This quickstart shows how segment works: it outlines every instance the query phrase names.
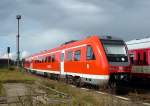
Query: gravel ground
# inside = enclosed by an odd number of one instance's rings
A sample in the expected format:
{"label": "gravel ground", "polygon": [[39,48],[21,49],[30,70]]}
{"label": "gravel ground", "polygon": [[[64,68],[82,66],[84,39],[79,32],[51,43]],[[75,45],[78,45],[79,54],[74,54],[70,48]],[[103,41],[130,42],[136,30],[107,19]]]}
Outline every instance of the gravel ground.
{"label": "gravel ground", "polygon": [[6,95],[7,99],[7,104],[10,106],[22,106],[23,98],[24,100],[28,98],[24,96],[31,94],[30,93],[30,92],[29,88],[25,85],[27,84],[19,83],[6,83],[4,84],[3,85]]}
{"label": "gravel ground", "polygon": [[[43,89],[39,88],[39,85],[33,84],[17,83],[5,83],[4,85],[3,83],[4,92],[5,90],[5,95],[4,97],[0,97],[0,101],[0,106],[48,106],[52,104],[56,104],[57,105],[62,104],[62,100],[63,102],[67,101],[67,100],[60,98],[55,98],[53,97],[57,95],[52,94],[51,96],[52,98],[47,97],[51,95],[47,95],[46,91]],[[56,91],[51,91],[54,92]],[[1,104],[2,103],[3,101],[3,104]]]}

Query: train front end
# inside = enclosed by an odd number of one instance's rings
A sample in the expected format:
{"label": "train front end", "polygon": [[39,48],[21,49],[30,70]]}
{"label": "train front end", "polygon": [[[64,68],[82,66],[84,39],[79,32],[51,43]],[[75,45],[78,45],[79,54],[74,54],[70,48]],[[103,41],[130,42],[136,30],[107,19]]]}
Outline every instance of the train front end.
{"label": "train front end", "polygon": [[101,41],[104,48],[107,59],[108,60],[109,68],[110,77],[109,82],[112,83],[120,81],[125,81],[129,80],[130,76],[130,63],[127,50],[127,47],[124,41],[116,38],[113,38],[109,36],[110,37],[102,38]]}

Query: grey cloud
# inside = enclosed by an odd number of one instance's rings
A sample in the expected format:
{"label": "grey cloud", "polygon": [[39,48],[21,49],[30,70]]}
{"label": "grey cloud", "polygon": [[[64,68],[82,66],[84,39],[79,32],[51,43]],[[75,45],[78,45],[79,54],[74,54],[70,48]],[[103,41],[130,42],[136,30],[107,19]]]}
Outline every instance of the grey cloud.
{"label": "grey cloud", "polygon": [[[80,39],[93,34],[98,34],[109,33],[115,36],[121,37],[125,40],[128,40],[137,38],[141,38],[146,35],[146,36],[150,34],[149,28],[150,26],[150,20],[149,22],[150,17],[149,13],[150,7],[150,0],[59,0],[61,1],[55,0],[1,0],[0,7],[0,21],[1,25],[0,32],[0,36],[6,36],[14,40],[6,40],[15,45],[15,38],[17,31],[17,22],[15,18],[16,14],[21,14],[22,18],[20,22],[21,26],[21,42],[22,50],[27,50],[33,52],[54,47],[68,40],[74,39],[76,38]],[[6,38],[2,38],[3,42]]]}

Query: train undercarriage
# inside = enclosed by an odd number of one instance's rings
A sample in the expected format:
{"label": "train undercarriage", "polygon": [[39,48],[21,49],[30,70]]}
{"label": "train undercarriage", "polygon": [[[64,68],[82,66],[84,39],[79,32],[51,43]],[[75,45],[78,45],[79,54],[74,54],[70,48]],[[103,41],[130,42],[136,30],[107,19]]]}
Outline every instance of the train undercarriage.
{"label": "train undercarriage", "polygon": [[126,73],[117,74],[115,73],[111,74],[108,80],[103,81],[101,80],[92,79],[88,78],[83,78],[79,76],[65,75],[55,74],[44,72],[42,72],[42,73],[35,70],[28,70],[28,72],[30,72],[34,74],[43,75],[41,76],[47,77],[54,80],[62,81],[66,83],[76,85],[78,87],[83,87],[85,85],[97,87],[99,89],[109,89],[112,91],[110,92],[115,92],[117,88],[118,89],[122,84],[128,83],[128,82],[130,79],[130,74]]}

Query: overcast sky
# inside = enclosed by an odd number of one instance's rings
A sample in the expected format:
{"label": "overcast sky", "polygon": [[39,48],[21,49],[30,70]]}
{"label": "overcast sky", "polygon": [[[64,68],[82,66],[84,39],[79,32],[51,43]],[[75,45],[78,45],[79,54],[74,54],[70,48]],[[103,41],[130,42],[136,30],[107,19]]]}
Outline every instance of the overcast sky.
{"label": "overcast sky", "polygon": [[16,46],[17,24],[16,15],[18,14],[22,15],[22,19],[20,21],[21,48],[22,55],[32,54],[37,52],[55,47],[66,41],[85,38],[87,36],[95,34],[103,35],[110,34],[113,36],[117,36],[122,38],[126,41],[131,40],[137,38],[142,38],[150,35],[150,0],[0,0],[0,26],[1,24],[0,31],[0,55],[3,55],[6,50],[7,46],[10,46],[12,54],[16,54]]}

